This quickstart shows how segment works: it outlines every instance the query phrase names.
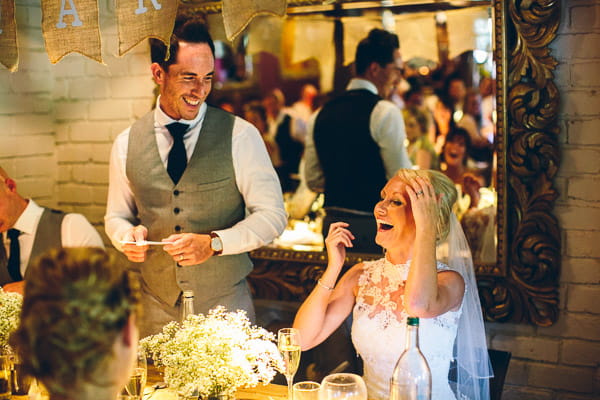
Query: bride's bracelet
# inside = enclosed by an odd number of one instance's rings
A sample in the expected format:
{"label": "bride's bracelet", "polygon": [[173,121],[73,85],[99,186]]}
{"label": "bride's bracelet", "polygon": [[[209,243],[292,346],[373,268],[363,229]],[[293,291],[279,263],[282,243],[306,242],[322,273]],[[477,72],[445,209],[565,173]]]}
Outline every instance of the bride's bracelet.
{"label": "bride's bracelet", "polygon": [[318,285],[329,291],[333,291],[334,289],[334,287],[330,287],[321,282],[321,279],[318,279],[317,282]]}

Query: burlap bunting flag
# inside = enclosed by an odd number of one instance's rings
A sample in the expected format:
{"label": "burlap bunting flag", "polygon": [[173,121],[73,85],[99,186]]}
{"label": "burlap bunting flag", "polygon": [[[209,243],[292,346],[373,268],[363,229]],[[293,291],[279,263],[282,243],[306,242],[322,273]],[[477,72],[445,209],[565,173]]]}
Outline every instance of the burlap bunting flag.
{"label": "burlap bunting flag", "polygon": [[72,52],[77,52],[94,60],[102,63],[100,33],[98,19],[98,4],[96,0],[42,0],[42,30],[46,45],[46,50],[50,60],[53,64],[58,62],[66,55]]}
{"label": "burlap bunting flag", "polygon": [[162,40],[168,46],[173,28],[178,6],[178,0],[117,0],[117,14],[119,30],[119,54],[122,56],[140,42],[151,37]]}
{"label": "burlap bunting flag", "polygon": [[12,72],[16,71],[18,67],[18,52],[16,30],[15,9],[14,0],[0,0],[0,63]]}
{"label": "burlap bunting flag", "polygon": [[261,14],[270,14],[278,16],[284,16],[286,12],[287,0],[222,0],[222,13],[225,30],[228,40],[233,41],[243,30],[254,17]]}

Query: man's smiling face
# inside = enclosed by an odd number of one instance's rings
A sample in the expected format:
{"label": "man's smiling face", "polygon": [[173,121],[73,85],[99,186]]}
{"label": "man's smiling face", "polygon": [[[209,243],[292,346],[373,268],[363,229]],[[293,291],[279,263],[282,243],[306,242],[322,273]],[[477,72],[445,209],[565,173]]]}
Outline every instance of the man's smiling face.
{"label": "man's smiling face", "polygon": [[152,64],[153,77],[159,86],[161,95],[160,104],[162,110],[170,117],[176,120],[180,119],[191,120],[196,117],[202,104],[210,93],[214,74],[214,57],[208,43],[194,43],[180,42],[176,62],[171,64],[166,71],[156,63]]}

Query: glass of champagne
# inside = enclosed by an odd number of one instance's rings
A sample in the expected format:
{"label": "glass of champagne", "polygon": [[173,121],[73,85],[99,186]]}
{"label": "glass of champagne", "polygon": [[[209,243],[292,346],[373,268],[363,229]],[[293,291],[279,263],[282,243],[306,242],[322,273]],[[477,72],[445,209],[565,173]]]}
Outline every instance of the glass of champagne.
{"label": "glass of champagne", "polygon": [[349,400],[367,400],[367,391],[366,386],[363,380],[359,375],[348,373],[337,373],[326,376],[323,380],[319,392],[319,400],[336,400],[340,399]]}
{"label": "glass of champagne", "polygon": [[293,400],[293,392],[292,388],[293,382],[293,378],[298,368],[300,360],[301,352],[299,331],[294,328],[283,328],[278,331],[278,348],[282,356],[285,365],[283,373],[286,378],[288,389],[288,399]]}
{"label": "glass of champagne", "polygon": [[138,350],[136,361],[135,359],[134,363],[134,367],[131,375],[128,382],[125,387],[123,394],[129,394],[130,396],[134,396],[137,400],[142,400],[143,393],[145,388],[147,376],[147,361],[145,352],[141,349]]}

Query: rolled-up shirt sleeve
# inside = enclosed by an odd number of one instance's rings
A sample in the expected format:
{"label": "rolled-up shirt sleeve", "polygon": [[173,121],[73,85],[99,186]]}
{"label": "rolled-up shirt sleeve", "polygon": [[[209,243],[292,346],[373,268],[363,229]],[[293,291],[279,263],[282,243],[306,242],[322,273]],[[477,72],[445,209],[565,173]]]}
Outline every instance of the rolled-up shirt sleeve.
{"label": "rolled-up shirt sleeve", "polygon": [[271,242],[282,233],[287,224],[287,215],[285,211],[280,183],[269,157],[263,141],[259,133],[255,127],[241,118],[236,118],[233,131],[232,150],[233,161],[237,187],[243,197],[246,208],[246,217],[230,228],[216,231],[223,243],[223,255],[247,252],[265,245]]}

